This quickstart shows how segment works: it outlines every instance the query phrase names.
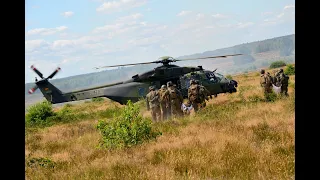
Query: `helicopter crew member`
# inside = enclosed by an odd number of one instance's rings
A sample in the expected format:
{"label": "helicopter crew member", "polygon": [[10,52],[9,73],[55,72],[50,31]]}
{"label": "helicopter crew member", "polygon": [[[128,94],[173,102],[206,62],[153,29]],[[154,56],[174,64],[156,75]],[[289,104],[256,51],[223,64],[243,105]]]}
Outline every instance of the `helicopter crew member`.
{"label": "helicopter crew member", "polygon": [[188,104],[191,104],[193,107],[195,112],[197,112],[199,109],[199,105],[201,104],[200,93],[200,86],[196,84],[195,80],[191,79],[190,82],[190,87],[188,89],[188,100],[189,100]]}
{"label": "helicopter crew member", "polygon": [[182,112],[181,106],[183,101],[183,97],[181,93],[178,89],[174,87],[173,83],[170,80],[168,83],[167,81],[167,85],[170,97],[171,115],[174,117],[182,116],[183,114],[183,110]]}
{"label": "helicopter crew member", "polygon": [[150,86],[149,88],[149,92],[146,96],[146,103],[148,112],[150,109],[151,111],[152,119],[155,123],[156,122],[160,119],[161,115],[160,107],[159,96],[158,92],[155,90],[154,86]]}
{"label": "helicopter crew member", "polygon": [[262,69],[260,73],[261,73],[260,79],[260,83],[261,87],[263,87],[264,91],[264,95],[266,99],[267,98],[270,92],[271,94],[272,92],[272,83],[271,76],[268,76],[264,69]]}
{"label": "helicopter crew member", "polygon": [[212,98],[212,96],[209,90],[202,85],[201,86],[198,80],[195,80],[195,83],[199,86],[200,90],[199,88],[199,93],[201,105],[202,109],[204,107],[206,107],[206,101],[209,101],[208,95],[209,96],[211,100]]}
{"label": "helicopter crew member", "polygon": [[162,85],[159,91],[158,90],[159,95],[160,105],[162,113],[162,120],[165,120],[169,118],[170,109],[169,111],[170,104],[169,106],[170,102],[170,95],[166,85]]}

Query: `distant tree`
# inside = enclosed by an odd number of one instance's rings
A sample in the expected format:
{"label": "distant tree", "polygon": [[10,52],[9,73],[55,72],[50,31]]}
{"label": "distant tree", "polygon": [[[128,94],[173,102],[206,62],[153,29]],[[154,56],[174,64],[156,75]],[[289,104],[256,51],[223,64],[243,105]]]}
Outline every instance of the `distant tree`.
{"label": "distant tree", "polygon": [[276,68],[282,67],[287,65],[286,64],[285,62],[280,60],[281,61],[276,61],[272,62],[269,68],[271,69]]}
{"label": "distant tree", "polygon": [[286,75],[294,75],[295,73],[295,68],[292,64],[288,64],[285,69],[284,72]]}

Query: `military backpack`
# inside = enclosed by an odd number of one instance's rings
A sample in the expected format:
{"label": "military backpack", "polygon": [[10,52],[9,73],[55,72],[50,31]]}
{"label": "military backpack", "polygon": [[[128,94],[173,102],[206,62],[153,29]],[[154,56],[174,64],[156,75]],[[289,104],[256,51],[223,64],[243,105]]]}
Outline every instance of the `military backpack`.
{"label": "military backpack", "polygon": [[166,100],[166,90],[164,89],[160,89],[159,91],[160,99],[161,103],[162,102]]}
{"label": "military backpack", "polygon": [[193,101],[199,100],[199,93],[200,87],[197,85],[194,85],[190,86],[190,100]]}

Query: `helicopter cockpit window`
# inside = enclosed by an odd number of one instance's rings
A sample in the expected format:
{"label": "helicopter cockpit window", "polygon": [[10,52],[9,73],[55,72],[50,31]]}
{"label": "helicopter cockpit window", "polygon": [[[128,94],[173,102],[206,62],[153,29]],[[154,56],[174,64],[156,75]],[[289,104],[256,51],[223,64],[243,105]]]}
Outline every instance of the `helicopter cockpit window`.
{"label": "helicopter cockpit window", "polygon": [[215,73],[215,76],[220,80],[224,78],[224,76],[218,73]]}
{"label": "helicopter cockpit window", "polygon": [[214,83],[217,83],[219,80],[216,76],[214,72],[210,72],[205,74],[207,75],[207,76],[210,81]]}

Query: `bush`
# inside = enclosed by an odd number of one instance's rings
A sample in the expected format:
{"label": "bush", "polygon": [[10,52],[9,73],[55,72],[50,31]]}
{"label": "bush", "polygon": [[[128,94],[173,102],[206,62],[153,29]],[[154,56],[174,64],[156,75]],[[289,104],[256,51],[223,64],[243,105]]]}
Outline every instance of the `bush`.
{"label": "bush", "polygon": [[226,78],[230,80],[232,80],[232,76],[228,74],[227,76],[226,74]]}
{"label": "bush", "polygon": [[53,123],[53,121],[58,122],[69,122],[76,119],[76,117],[71,108],[71,107],[73,107],[68,104],[65,104],[67,105],[63,105],[65,106],[59,110],[59,111],[55,114],[56,115],[49,118]]}
{"label": "bush", "polygon": [[130,147],[133,145],[137,145],[149,140],[154,139],[162,133],[157,131],[153,130],[152,125],[151,127],[152,121],[150,119],[146,119],[139,115],[139,106],[135,104],[128,100],[127,106],[122,109],[120,116],[114,118],[110,121],[100,120],[99,121],[96,127],[100,132],[102,136],[102,139],[100,143],[100,147],[113,148],[117,148]]}
{"label": "bush", "polygon": [[271,63],[269,68],[272,69],[273,68],[277,68],[281,67],[286,66],[286,63],[283,61],[276,61]]}
{"label": "bush", "polygon": [[284,71],[285,74],[288,75],[294,75],[295,73],[295,68],[292,64],[288,64],[290,65],[287,65]]}
{"label": "bush", "polygon": [[275,102],[278,98],[277,94],[274,92],[270,92],[272,93],[267,93],[265,96],[265,100],[268,102]]}
{"label": "bush", "polygon": [[105,100],[101,97],[95,97],[97,98],[92,98],[92,102],[101,102]]}
{"label": "bush", "polygon": [[51,103],[45,100],[45,101],[38,103],[32,106],[28,109],[28,113],[26,115],[26,123],[30,125],[43,124],[48,123],[46,122],[47,118],[54,116],[55,114],[53,111]]}

